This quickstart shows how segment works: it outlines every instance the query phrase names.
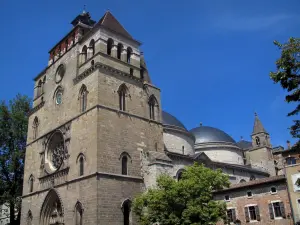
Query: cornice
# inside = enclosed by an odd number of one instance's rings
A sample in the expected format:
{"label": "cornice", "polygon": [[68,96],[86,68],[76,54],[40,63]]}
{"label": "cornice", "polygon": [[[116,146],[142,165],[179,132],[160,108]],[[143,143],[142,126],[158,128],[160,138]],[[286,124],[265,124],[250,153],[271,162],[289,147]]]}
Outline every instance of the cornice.
{"label": "cornice", "polygon": [[28,113],[28,116],[30,116],[36,112],[44,106],[45,102],[46,101],[43,101],[40,103],[35,107]]}
{"label": "cornice", "polygon": [[110,66],[103,64],[99,62],[94,62],[96,63],[73,79],[73,81],[74,85],[75,85],[87,77],[91,74],[97,69],[101,70],[101,69],[114,74],[117,75],[127,77],[133,80],[137,81],[141,83],[142,81],[141,79],[117,69],[114,68]]}

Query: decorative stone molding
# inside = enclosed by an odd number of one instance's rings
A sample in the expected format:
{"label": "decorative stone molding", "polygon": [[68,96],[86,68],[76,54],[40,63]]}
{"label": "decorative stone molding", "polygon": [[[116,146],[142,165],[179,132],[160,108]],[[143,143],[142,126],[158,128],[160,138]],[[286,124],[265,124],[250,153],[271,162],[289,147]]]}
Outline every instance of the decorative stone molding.
{"label": "decorative stone molding", "polygon": [[54,174],[49,174],[38,178],[40,182],[42,189],[52,188],[57,185],[65,183],[67,180],[67,176],[69,171],[69,167],[63,169],[53,173]]}
{"label": "decorative stone molding", "polygon": [[104,70],[112,73],[116,75],[128,77],[131,79],[135,80],[139,82],[142,82],[142,80],[134,76],[114,68],[107,65],[103,64],[99,62],[97,62],[89,68],[84,71],[84,72],[80,74],[75,78],[73,79],[74,85],[75,85],[81,81],[85,78],[87,77],[97,69],[102,70]]}
{"label": "decorative stone molding", "polygon": [[[42,146],[43,144],[43,151],[39,153],[41,158],[40,173],[40,177],[43,177],[47,175],[57,173],[58,171],[67,169],[69,166],[69,146],[71,137],[70,130],[71,126],[71,122],[69,122],[64,125],[58,129],[54,130],[53,132],[49,133],[43,137]],[[60,141],[58,145],[53,149],[49,149],[50,147],[52,148],[53,146],[50,146],[51,142],[53,141],[52,138],[55,138],[55,135],[60,136],[61,134],[63,141]],[[55,176],[52,177],[55,178]]]}
{"label": "decorative stone molding", "polygon": [[40,103],[29,112],[28,115],[29,116],[33,114],[43,107],[45,103],[44,99],[43,101],[42,99],[41,103]]}

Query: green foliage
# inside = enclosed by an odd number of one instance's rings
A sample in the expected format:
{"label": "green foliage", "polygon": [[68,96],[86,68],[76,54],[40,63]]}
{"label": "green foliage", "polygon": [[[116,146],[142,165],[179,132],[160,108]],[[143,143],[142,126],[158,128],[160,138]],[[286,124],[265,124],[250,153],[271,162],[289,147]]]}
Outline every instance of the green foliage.
{"label": "green foliage", "polygon": [[223,174],[221,170],[212,170],[202,165],[195,164],[184,169],[182,176],[182,178],[178,181],[167,175],[158,176],[156,189],[150,189],[136,198],[133,203],[133,210],[139,218],[140,224],[145,225],[151,225],[157,221],[161,225],[207,225],[214,224],[221,219],[226,219],[226,206],[224,202],[213,201],[213,191],[218,190],[229,186],[229,180],[227,175]]}
{"label": "green foliage", "polygon": [[19,219],[20,215],[15,216],[15,211],[20,212],[21,203],[20,198],[22,194],[23,180],[24,162],[27,134],[28,118],[28,114],[30,110],[30,101],[28,97],[20,95],[18,95],[13,100],[9,101],[8,106],[4,101],[0,102],[0,204],[6,203],[10,210],[10,224],[19,224]]}
{"label": "green foliage", "polygon": [[[300,110],[300,103],[299,105],[300,99],[300,38],[290,38],[287,43],[282,44],[275,40],[274,43],[281,51],[281,56],[276,62],[276,66],[277,70],[275,72],[271,72],[270,75],[271,79],[276,83],[280,83],[283,89],[287,90],[288,94],[287,94],[285,99],[288,103],[292,102],[296,103],[296,108],[287,115],[290,116],[295,116],[299,114]],[[291,133],[293,137],[298,139],[296,144],[293,148],[300,148],[300,120],[296,119],[291,127]]]}

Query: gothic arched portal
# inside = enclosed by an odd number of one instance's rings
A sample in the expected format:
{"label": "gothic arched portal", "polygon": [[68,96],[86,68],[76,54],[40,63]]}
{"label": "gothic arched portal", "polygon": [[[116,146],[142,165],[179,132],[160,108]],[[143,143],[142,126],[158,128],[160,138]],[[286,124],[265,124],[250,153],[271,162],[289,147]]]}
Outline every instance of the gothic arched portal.
{"label": "gothic arched portal", "polygon": [[40,218],[40,225],[63,225],[64,223],[64,215],[63,206],[62,202],[57,193],[54,189],[51,189],[46,196],[41,209]]}

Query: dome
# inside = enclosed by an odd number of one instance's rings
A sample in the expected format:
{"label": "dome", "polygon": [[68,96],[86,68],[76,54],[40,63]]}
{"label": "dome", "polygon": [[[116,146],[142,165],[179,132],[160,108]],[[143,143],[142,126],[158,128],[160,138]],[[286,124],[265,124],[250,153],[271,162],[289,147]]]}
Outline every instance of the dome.
{"label": "dome", "polygon": [[180,128],[185,130],[186,132],[186,129],[184,125],[175,117],[168,113],[164,111],[162,111],[162,121],[163,125],[174,127]]}
{"label": "dome", "polygon": [[212,142],[224,142],[231,143],[235,144],[236,143],[232,137],[223,131],[219,129],[213,127],[205,126],[199,126],[201,127],[197,127],[189,131],[194,135],[196,139],[195,144],[207,143]]}

